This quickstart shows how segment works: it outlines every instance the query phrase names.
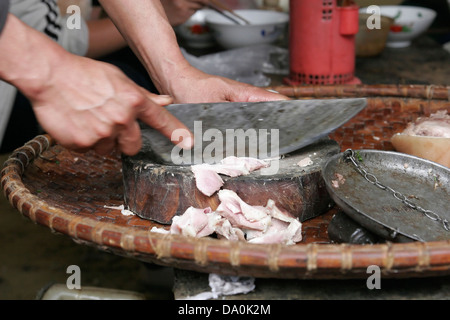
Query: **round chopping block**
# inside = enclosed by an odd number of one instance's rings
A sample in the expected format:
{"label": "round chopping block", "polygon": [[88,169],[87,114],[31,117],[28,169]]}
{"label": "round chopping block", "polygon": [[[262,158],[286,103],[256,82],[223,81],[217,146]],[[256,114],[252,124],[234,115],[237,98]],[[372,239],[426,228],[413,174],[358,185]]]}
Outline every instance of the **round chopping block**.
{"label": "round chopping block", "polygon": [[[302,221],[315,217],[329,210],[333,203],[327,191],[321,174],[323,165],[328,158],[340,152],[340,147],[334,140],[324,139],[295,152],[282,156],[277,163],[277,169],[275,173],[270,175],[264,175],[258,170],[244,176],[234,177],[221,176],[224,182],[222,189],[234,190],[241,199],[251,205],[265,206],[270,198],[274,200],[277,206]],[[208,207],[215,210],[219,204],[217,193],[209,197],[197,190],[195,179],[190,166],[181,166],[156,163],[150,159],[144,148],[141,152],[133,157],[123,156],[124,199],[128,209],[135,213],[141,218],[153,220],[161,224],[171,224],[173,216],[182,214],[191,206],[198,208],[204,208]]]}

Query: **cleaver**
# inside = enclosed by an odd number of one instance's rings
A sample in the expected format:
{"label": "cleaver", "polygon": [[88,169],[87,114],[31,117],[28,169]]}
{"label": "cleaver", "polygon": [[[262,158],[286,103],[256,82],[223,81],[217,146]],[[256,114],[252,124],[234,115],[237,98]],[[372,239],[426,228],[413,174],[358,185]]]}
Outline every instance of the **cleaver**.
{"label": "cleaver", "polygon": [[[146,158],[161,164],[172,165],[188,165],[204,163],[216,163],[228,156],[251,157],[262,159],[276,158],[309,145],[325,137],[330,133],[347,122],[367,106],[366,98],[354,98],[350,99],[334,99],[290,100],[251,103],[245,102],[206,103],[188,104],[174,104],[166,106],[167,110],[185,124],[194,135],[194,147],[190,150],[184,150],[154,129],[140,122],[142,136],[143,147],[140,153]],[[173,136],[175,141],[179,140]]]}

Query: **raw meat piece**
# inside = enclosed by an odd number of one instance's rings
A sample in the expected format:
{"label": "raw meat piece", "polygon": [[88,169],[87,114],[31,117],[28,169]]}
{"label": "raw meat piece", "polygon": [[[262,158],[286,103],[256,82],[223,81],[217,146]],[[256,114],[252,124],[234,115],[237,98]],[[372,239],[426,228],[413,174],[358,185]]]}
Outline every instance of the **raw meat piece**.
{"label": "raw meat piece", "polygon": [[207,236],[212,234],[215,230],[216,215],[212,215],[212,211],[211,208],[200,209],[192,207],[189,207],[182,216],[175,216],[172,221],[170,232],[172,234],[181,234],[186,236],[199,237]]}
{"label": "raw meat piece", "polygon": [[292,217],[287,213],[283,211],[278,208],[273,200],[269,199],[265,207],[269,215],[272,217],[285,222],[289,222],[289,223],[296,219]]}
{"label": "raw meat piece", "polygon": [[218,196],[219,196],[220,204],[217,209],[216,212],[225,218],[229,220],[232,226],[240,228],[264,231],[266,230],[270,222],[270,217],[267,213],[264,207],[258,206],[251,206],[246,203],[234,192],[230,190],[220,190]]}
{"label": "raw meat piece", "polygon": [[245,234],[241,229],[233,227],[228,220],[224,218],[216,212],[212,212],[210,208],[202,209],[190,207],[180,216],[174,216],[170,231],[171,234],[180,234],[199,238],[213,234],[214,232],[218,235],[232,241],[245,240]]}
{"label": "raw meat piece", "polygon": [[207,164],[203,164],[199,165],[195,165],[190,168],[194,174],[196,182],[196,187],[204,194],[208,196],[212,195],[223,186],[224,183],[221,177],[217,173],[217,172],[211,169],[211,165]]}
{"label": "raw meat piece", "polygon": [[[234,166],[240,168],[244,167],[247,171],[247,173],[242,173],[241,175],[250,173],[251,172],[259,169],[264,168],[269,166],[269,162],[255,158],[247,157],[239,157],[231,156],[221,160],[219,167],[222,165],[223,166]],[[243,168],[242,170],[244,172],[245,172]]]}
{"label": "raw meat piece", "polygon": [[296,219],[290,216],[278,208],[273,200],[269,199],[269,200],[265,208],[267,213],[272,217],[271,222],[268,228],[265,232],[250,230],[246,230],[246,237],[249,242],[256,243],[283,243],[289,245],[294,244],[302,240],[301,228],[302,224]]}
{"label": "raw meat piece", "polygon": [[231,156],[221,160],[221,162],[217,164],[202,164],[190,166],[196,180],[196,186],[202,193],[208,196],[212,195],[222,187],[224,183],[219,174],[235,177],[249,174],[250,172],[269,166],[268,162],[254,158],[246,157],[239,157]]}
{"label": "raw meat piece", "polygon": [[282,243],[287,245],[291,245],[302,240],[301,229],[301,224],[297,219],[293,219],[290,223],[283,221],[273,218],[271,224],[266,232],[262,232],[249,230],[246,234],[247,236],[247,240],[251,243]]}
{"label": "raw meat piece", "polygon": [[294,244],[302,240],[301,227],[301,223],[287,213],[278,208],[273,200],[269,200],[266,206],[252,206],[244,202],[234,191],[228,190],[219,190],[219,198],[221,202],[216,211],[212,212],[210,208],[200,209],[189,207],[183,215],[174,217],[172,225],[170,229],[170,234],[180,234],[195,237],[201,237],[208,236],[214,233],[220,238],[225,238],[231,241],[248,241],[254,243],[281,243],[289,245]]}
{"label": "raw meat piece", "polygon": [[297,163],[297,165],[301,167],[305,167],[309,166],[313,164],[313,162],[310,157],[306,157],[304,158]]}
{"label": "raw meat piece", "polygon": [[392,144],[397,151],[415,156],[429,160],[450,168],[450,115],[448,115],[446,110],[436,112],[429,117],[418,118],[414,123],[409,123],[406,129],[401,133],[395,134],[391,139]]}
{"label": "raw meat piece", "polygon": [[448,115],[446,110],[442,110],[433,114],[428,117],[422,118],[424,117],[419,118],[413,123],[409,123],[403,134],[410,135],[414,135],[431,137],[435,137],[450,138],[450,115]]}
{"label": "raw meat piece", "polygon": [[333,187],[335,188],[339,188],[339,186],[344,184],[345,182],[345,178],[343,177],[344,176],[338,173],[335,173],[335,175],[337,179],[338,180],[331,180],[332,184]]}
{"label": "raw meat piece", "polygon": [[255,243],[276,243],[293,244],[302,240],[301,229],[301,223],[297,220],[278,208],[273,200],[269,199],[266,207],[258,206],[252,206],[244,202],[235,192],[228,190],[220,190],[219,193],[220,204],[216,211],[225,218],[228,219],[233,227],[242,229],[245,234],[248,241]]}
{"label": "raw meat piece", "polygon": [[216,225],[216,229],[215,230],[216,234],[231,241],[245,241],[245,235],[243,231],[241,229],[233,227],[230,222],[226,219],[225,218],[221,218]]}

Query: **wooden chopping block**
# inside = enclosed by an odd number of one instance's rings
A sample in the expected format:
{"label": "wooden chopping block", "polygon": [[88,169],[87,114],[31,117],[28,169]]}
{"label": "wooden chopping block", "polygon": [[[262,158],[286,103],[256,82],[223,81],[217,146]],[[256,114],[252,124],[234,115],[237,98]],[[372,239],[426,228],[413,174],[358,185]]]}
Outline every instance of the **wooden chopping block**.
{"label": "wooden chopping block", "polygon": [[[248,175],[233,178],[222,175],[224,183],[222,189],[227,189],[235,191],[241,199],[251,205],[258,205],[265,206],[270,198],[274,200],[277,206],[303,221],[317,216],[327,211],[333,204],[321,175],[322,166],[328,158],[340,152],[340,148],[336,141],[325,139],[288,155],[279,160],[279,169],[277,173],[272,175],[262,175],[257,170]],[[173,216],[183,214],[188,207],[204,208],[211,207],[214,211],[219,204],[217,193],[209,197],[203,194],[197,189],[194,176],[190,166],[163,165],[149,161],[144,151],[133,157],[123,156],[124,201],[128,208],[142,218],[153,220],[161,224],[170,224]],[[297,164],[308,156],[313,163],[304,167]]]}

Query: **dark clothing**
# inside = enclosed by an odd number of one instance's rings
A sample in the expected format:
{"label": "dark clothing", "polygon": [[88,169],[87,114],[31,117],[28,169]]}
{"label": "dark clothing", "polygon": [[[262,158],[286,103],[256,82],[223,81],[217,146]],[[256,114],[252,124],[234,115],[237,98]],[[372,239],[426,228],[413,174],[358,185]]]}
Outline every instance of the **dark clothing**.
{"label": "dark clothing", "polygon": [[7,16],[9,12],[9,0],[1,0],[0,3],[0,34],[6,22]]}
{"label": "dark clothing", "polygon": [[127,47],[113,53],[103,57],[98,60],[100,60],[114,65],[121,69],[126,75],[138,85],[153,93],[158,93],[158,92],[146,70],[134,53],[129,47]]}
{"label": "dark clothing", "polygon": [[39,126],[30,102],[24,95],[19,92],[17,92],[16,98],[14,104],[4,136],[0,148],[0,154],[11,152],[17,148],[23,145],[38,135],[42,133]]}

